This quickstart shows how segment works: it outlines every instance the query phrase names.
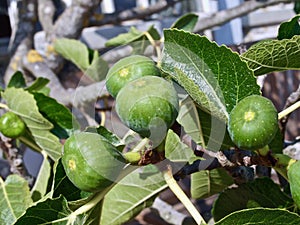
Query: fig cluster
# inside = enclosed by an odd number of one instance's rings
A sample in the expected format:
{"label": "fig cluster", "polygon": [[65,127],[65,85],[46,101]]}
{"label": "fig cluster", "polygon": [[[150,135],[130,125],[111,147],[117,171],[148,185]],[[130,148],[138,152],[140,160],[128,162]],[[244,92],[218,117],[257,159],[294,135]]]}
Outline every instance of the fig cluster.
{"label": "fig cluster", "polygon": [[172,83],[161,77],[160,76],[160,71],[155,64],[152,59],[144,56],[134,55],[122,59],[115,64],[109,71],[107,75],[106,82],[107,89],[112,96],[116,98],[116,111],[122,122],[131,129],[138,133],[143,137],[148,137],[153,141],[157,143],[162,140],[165,136],[167,129],[171,127],[175,120],[178,114],[179,106],[177,93]]}

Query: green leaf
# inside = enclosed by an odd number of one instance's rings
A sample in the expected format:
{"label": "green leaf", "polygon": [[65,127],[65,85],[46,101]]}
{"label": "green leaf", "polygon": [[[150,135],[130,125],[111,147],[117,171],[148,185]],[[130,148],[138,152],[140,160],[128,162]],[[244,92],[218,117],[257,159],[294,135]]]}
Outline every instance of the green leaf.
{"label": "green leaf", "polygon": [[222,191],[226,188],[234,183],[233,178],[228,174],[224,168],[216,168],[218,169],[208,170],[202,170],[198,172],[191,175],[191,194],[192,198],[197,199],[201,199],[209,197]]}
{"label": "green leaf", "polygon": [[[68,207],[66,199],[62,196],[58,198],[52,199],[48,199],[33,206],[27,209],[26,213],[21,217],[20,217],[14,225],[18,225],[39,224],[58,224],[63,225],[67,224],[67,220],[68,216],[72,213]],[[62,219],[64,218],[66,219],[60,222],[52,223],[50,222],[57,220]]]}
{"label": "green leaf", "polygon": [[151,44],[149,40],[149,38],[153,40],[159,40],[160,38],[159,32],[153,27],[155,26],[150,26],[147,31],[140,31],[135,28],[136,27],[131,27],[128,33],[123,33],[111,39],[106,42],[106,46],[111,47],[113,46],[130,45],[132,46],[133,50],[132,54],[143,54],[144,51],[147,46]]}
{"label": "green leaf", "polygon": [[300,1],[298,0],[296,0],[294,3],[294,8],[293,8],[295,13],[298,14],[300,13]]}
{"label": "green leaf", "polygon": [[165,144],[165,157],[168,159],[173,162],[181,163],[192,162],[196,157],[193,150],[183,143],[175,132],[170,129],[169,129],[166,137]]}
{"label": "green leaf", "polygon": [[89,66],[90,65],[89,60],[89,51],[86,45],[79,41],[74,39],[62,38],[55,40],[54,45],[55,51],[62,55],[65,59],[69,60],[74,63],[77,67],[83,71],[85,71]]}
{"label": "green leaf", "polygon": [[45,78],[41,77],[38,77],[30,86],[25,89],[30,92],[42,90],[49,82],[49,80]]}
{"label": "green leaf", "polygon": [[143,209],[151,204],[154,196],[155,196],[167,187],[160,172],[152,165],[148,165],[134,171],[128,175],[111,189],[109,193],[105,196],[103,204],[101,221],[100,225],[117,225],[122,224],[132,218],[136,215]]}
{"label": "green leaf", "polygon": [[[130,32],[120,34],[117,36],[107,41],[106,44],[107,47],[118,46],[129,44],[133,42],[142,41],[145,37],[145,32],[139,30],[132,26],[129,31]],[[153,27],[155,26],[151,26],[147,31],[154,40],[159,40],[160,37],[158,31]]]}
{"label": "green leaf", "polygon": [[300,15],[298,15],[294,17],[289,21],[285,22],[280,25],[277,38],[280,40],[285,39],[290,39],[295,35],[300,35],[300,26],[299,21]]}
{"label": "green leaf", "polygon": [[197,144],[201,144],[205,145],[205,143],[202,143],[204,139],[203,137],[202,128],[198,114],[198,111],[196,106],[193,100],[189,97],[186,97],[181,103],[180,109],[177,117],[177,121],[184,129],[185,133],[189,135]]}
{"label": "green leaf", "polygon": [[174,24],[172,24],[170,28],[174,28],[181,29],[187,31],[192,32],[198,20],[198,15],[193,13],[187,13],[174,22]]}
{"label": "green leaf", "polygon": [[138,30],[134,27],[130,27],[130,28],[129,32],[120,34],[117,36],[107,41],[105,44],[107,47],[118,46],[124,45],[128,44],[137,40],[143,36],[143,32]]}
{"label": "green leaf", "polygon": [[58,138],[49,131],[54,127],[51,123],[41,115],[37,106],[36,100],[34,99],[33,95],[23,89],[19,88],[12,88],[14,87],[6,89],[2,96],[8,105],[9,109],[21,117],[30,131],[37,145],[47,153],[52,159],[56,161],[61,155],[62,144],[60,143]]}
{"label": "green leaf", "polygon": [[293,200],[294,200],[298,208],[300,209],[300,161],[298,161],[294,163],[288,168],[288,177],[290,185],[290,188]]}
{"label": "green leaf", "polygon": [[273,153],[282,153],[282,151],[284,147],[284,138],[282,133],[280,129],[278,128],[277,132],[276,132],[275,136],[272,140],[268,145],[270,149],[271,149]]}
{"label": "green leaf", "polygon": [[31,189],[32,197],[32,198],[35,202],[39,200],[43,197],[44,197],[47,191],[48,186],[48,182],[51,174],[51,168],[50,164],[46,155],[43,155],[43,161],[40,167],[39,172],[34,184],[33,188]]}
{"label": "green leaf", "polygon": [[198,112],[199,118],[202,128],[203,135],[206,149],[212,151],[227,150],[231,147],[235,146],[232,141],[229,135],[225,122],[214,116],[213,116],[206,112],[198,108]]}
{"label": "green leaf", "polygon": [[281,225],[285,224],[292,225],[296,225],[300,224],[300,218],[298,214],[290,212],[286,210],[280,209],[258,208],[254,208],[252,209],[248,209],[235,212],[227,216],[223,219],[214,224],[217,225],[246,225],[244,224],[253,225],[257,224],[270,225]]}
{"label": "green leaf", "polygon": [[275,40],[268,40],[260,42],[250,47],[241,57],[247,62],[249,67],[253,70],[256,76],[265,74],[270,73],[275,71],[294,70],[300,70],[300,35],[295,35],[291,39]]}
{"label": "green leaf", "polygon": [[21,216],[32,203],[31,196],[28,185],[27,181],[21,177],[17,175],[11,175],[6,178],[5,183],[0,176],[0,225],[10,225],[14,223],[17,219],[17,218]]}
{"label": "green leaf", "polygon": [[115,134],[109,130],[105,127],[100,125],[101,126],[95,127],[88,127],[85,129],[85,133],[86,132],[98,133],[99,134],[106,139],[112,144],[116,147],[120,147],[118,146],[124,147],[124,144],[120,138]]}
{"label": "green leaf", "polygon": [[59,103],[54,99],[41,93],[39,93],[35,92],[34,94],[33,92],[34,99],[36,100],[38,108],[42,115],[51,122],[54,126],[52,130],[52,132],[61,138],[66,138],[72,134],[75,130],[79,130],[80,129],[80,125],[79,123],[70,111],[70,110],[63,105]]}
{"label": "green leaf", "polygon": [[199,106],[204,110],[211,113],[222,120],[227,121],[229,113],[238,101],[249,95],[256,94],[261,94],[252,71],[248,67],[246,63],[241,60],[238,54],[233,52],[228,48],[224,46],[219,46],[215,43],[210,41],[206,37],[176,29],[168,29],[164,31],[165,41],[162,63],[162,69],[173,77],[188,93]]}
{"label": "green leaf", "polygon": [[85,74],[87,75],[95,81],[97,82],[100,81],[104,80],[109,69],[108,63],[105,61],[100,57],[99,58],[99,54],[97,51],[93,51],[93,58],[91,63],[87,69],[86,68]]}
{"label": "green leaf", "polygon": [[276,184],[269,178],[259,178],[251,182],[245,183],[236,188],[231,188],[226,190],[220,194],[213,207],[212,211],[215,221],[217,221],[235,211],[250,208],[260,207],[275,208],[285,208],[291,206],[293,202],[291,198],[281,191],[280,187]]}
{"label": "green leaf", "polygon": [[18,71],[14,73],[9,82],[7,86],[8,87],[22,88],[26,86],[26,82],[23,75],[20,71]]}

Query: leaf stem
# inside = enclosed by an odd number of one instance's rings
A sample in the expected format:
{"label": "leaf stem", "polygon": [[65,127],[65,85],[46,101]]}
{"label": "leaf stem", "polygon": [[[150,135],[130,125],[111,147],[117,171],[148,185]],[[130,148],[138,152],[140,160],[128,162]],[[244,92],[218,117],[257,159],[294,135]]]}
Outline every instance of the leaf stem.
{"label": "leaf stem", "polygon": [[161,58],[161,51],[160,46],[156,44],[156,42],[150,34],[149,32],[144,32],[145,35],[148,39],[153,47],[155,48],[157,55],[158,60],[156,61],[160,62]]}
{"label": "leaf stem", "polygon": [[167,184],[171,190],[181,202],[189,212],[192,216],[198,225],[206,225],[206,222],[190,200],[186,195],[173,177],[171,167],[169,165],[167,170],[163,172],[164,178]]}
{"label": "leaf stem", "polygon": [[300,101],[299,101],[295,103],[290,106],[279,113],[278,114],[278,118],[279,120],[286,116],[294,111],[298,108],[300,107]]}
{"label": "leaf stem", "polygon": [[35,143],[31,141],[25,137],[23,136],[18,137],[19,140],[28,147],[33,150],[39,152],[43,152],[43,150]]}
{"label": "leaf stem", "polygon": [[9,109],[9,108],[6,104],[0,103],[0,108]]}

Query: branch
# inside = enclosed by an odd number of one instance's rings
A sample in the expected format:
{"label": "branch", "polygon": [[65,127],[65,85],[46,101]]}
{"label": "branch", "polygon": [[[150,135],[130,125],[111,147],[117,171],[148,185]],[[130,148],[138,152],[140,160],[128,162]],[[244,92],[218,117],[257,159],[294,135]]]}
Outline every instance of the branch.
{"label": "branch", "polygon": [[100,20],[94,20],[90,21],[89,26],[100,26],[108,24],[119,24],[124,21],[135,19],[142,19],[146,17],[165,10],[170,7],[174,6],[175,4],[180,2],[184,0],[162,0],[164,1],[159,1],[155,4],[151,5],[147,8],[136,7],[131,9],[125,10],[118,14],[105,15],[105,17]]}
{"label": "branch", "polygon": [[100,4],[101,0],[75,0],[77,1],[73,1],[71,6],[65,9],[65,10],[55,23],[53,29],[53,38],[60,37],[73,38],[77,38],[80,36],[81,32],[86,25],[88,24],[89,18],[92,14],[92,11]]}
{"label": "branch", "polygon": [[235,18],[243,16],[258,9],[274,5],[281,3],[289,3],[294,1],[288,0],[270,0],[262,2],[260,1],[256,1],[250,0],[252,1],[247,1],[235,7],[217,12],[206,18],[199,19],[194,29],[194,32],[202,32],[207,29],[211,29],[212,28],[223,24]]}
{"label": "branch", "polygon": [[44,31],[46,32],[46,36],[48,36],[52,33],[53,29],[53,22],[55,11],[56,10],[52,0],[38,0],[38,14],[39,20],[42,26]]}
{"label": "branch", "polygon": [[13,32],[14,35],[11,39],[11,43],[9,48],[11,57],[9,64],[4,76],[4,83],[7,84],[11,78],[14,73],[18,70],[22,71],[21,61],[22,57],[26,54],[28,50],[32,48],[32,39],[35,29],[35,24],[37,19],[36,12],[36,0],[25,0],[21,1],[18,1],[18,23]]}

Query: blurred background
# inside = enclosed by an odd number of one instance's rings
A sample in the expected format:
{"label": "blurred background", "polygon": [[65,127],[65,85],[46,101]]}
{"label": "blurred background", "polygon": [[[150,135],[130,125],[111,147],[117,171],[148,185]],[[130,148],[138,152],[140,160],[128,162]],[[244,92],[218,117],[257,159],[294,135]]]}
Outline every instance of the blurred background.
{"label": "blurred background", "polygon": [[[196,13],[199,17],[195,32],[206,36],[220,45],[223,44],[240,53],[256,42],[267,39],[276,39],[280,23],[289,20],[296,15],[294,2],[270,0],[259,1],[253,0],[249,1],[239,0],[185,0],[181,1],[165,0],[101,0],[95,5],[93,14],[89,18],[88,26],[84,26],[78,38],[90,48],[104,54],[110,49],[105,46],[106,41],[122,33],[128,32],[131,26],[135,26],[138,30],[147,30],[152,24],[160,32],[171,26],[174,21],[186,13]],[[37,45],[39,39],[43,39],[43,25],[34,14],[36,4],[48,1],[26,0],[0,0],[0,67],[1,85],[5,87],[5,79],[13,59],[18,52],[17,48],[20,44],[20,25],[23,25],[23,33],[29,32],[34,48],[38,51],[43,52],[43,46]],[[180,224],[193,224],[193,220],[188,215],[184,208],[170,191],[164,191],[159,198],[152,207],[145,210],[134,220],[126,225],[153,224],[157,225]],[[272,100],[279,112],[283,109],[287,97],[299,87],[300,71],[286,71],[260,77],[260,82],[263,82],[262,93]],[[249,10],[242,15],[207,28],[203,28],[202,22],[215,17],[219,12],[241,6],[246,2],[261,2],[267,6],[253,10]],[[287,142],[296,140],[300,130],[300,113],[294,112],[288,122],[285,139]],[[25,151],[23,160],[28,166],[29,175],[36,176],[39,168],[40,155],[31,151]],[[54,19],[58,18],[67,8],[72,6],[72,0],[51,0],[55,7]],[[194,202],[206,219],[211,217],[210,210],[214,197],[208,199]],[[59,72],[67,77],[60,76],[60,80],[65,81],[64,86],[76,86],[76,81],[70,81],[67,73],[75,69],[70,65],[64,69],[68,72]],[[5,177],[9,172],[9,164],[0,157],[0,166],[1,176]],[[190,184],[188,178],[180,181],[182,188],[188,192]],[[140,11],[144,13],[145,9],[154,13],[138,15]],[[33,14],[24,14],[24,8]],[[130,19],[122,21],[128,14]]]}

